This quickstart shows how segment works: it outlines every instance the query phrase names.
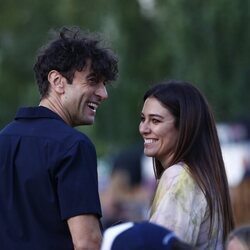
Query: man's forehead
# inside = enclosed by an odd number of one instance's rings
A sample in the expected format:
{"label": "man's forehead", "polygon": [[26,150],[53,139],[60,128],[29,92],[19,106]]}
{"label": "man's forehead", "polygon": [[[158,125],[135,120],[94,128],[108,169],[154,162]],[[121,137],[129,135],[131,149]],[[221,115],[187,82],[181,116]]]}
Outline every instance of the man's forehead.
{"label": "man's forehead", "polygon": [[82,70],[83,71],[93,71],[92,64],[92,60],[90,59],[86,59],[86,61],[85,65]]}
{"label": "man's forehead", "polygon": [[87,58],[86,63],[84,67],[81,71],[81,72],[86,74],[88,78],[89,77],[96,77],[98,81],[106,81],[106,77],[105,76],[100,73],[102,72],[95,71],[92,64],[92,60]]}

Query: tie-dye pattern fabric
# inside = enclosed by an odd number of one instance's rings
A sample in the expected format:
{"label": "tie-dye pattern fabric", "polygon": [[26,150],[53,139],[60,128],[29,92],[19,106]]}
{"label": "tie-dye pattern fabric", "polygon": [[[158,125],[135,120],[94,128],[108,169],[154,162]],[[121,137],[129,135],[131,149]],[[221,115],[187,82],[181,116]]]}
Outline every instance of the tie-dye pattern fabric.
{"label": "tie-dye pattern fabric", "polygon": [[209,216],[207,202],[203,193],[191,176],[187,170],[187,166],[182,163],[174,165],[165,170],[159,181],[154,200],[151,209],[150,221],[163,226],[174,231],[179,238],[196,247],[196,249],[223,249],[222,244],[222,233],[218,224],[217,216],[215,216],[215,223],[212,229],[212,239],[209,240],[208,236],[210,220]]}

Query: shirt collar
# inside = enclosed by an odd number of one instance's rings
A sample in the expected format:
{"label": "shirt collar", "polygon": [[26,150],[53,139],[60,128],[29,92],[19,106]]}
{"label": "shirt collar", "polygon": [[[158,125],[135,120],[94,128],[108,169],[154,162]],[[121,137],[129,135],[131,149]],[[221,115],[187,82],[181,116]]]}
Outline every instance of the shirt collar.
{"label": "shirt collar", "polygon": [[23,107],[18,110],[15,117],[15,120],[22,119],[31,119],[44,118],[55,119],[60,120],[64,122],[64,120],[57,114],[51,110],[47,108],[42,106],[37,106],[39,107]]}

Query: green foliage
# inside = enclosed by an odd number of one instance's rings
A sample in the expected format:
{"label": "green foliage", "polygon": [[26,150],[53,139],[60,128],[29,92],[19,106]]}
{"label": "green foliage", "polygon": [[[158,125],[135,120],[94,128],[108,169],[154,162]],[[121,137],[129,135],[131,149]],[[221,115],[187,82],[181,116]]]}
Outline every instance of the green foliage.
{"label": "green foliage", "polygon": [[143,94],[150,84],[170,78],[181,79],[193,82],[204,92],[212,106],[218,121],[229,121],[242,118],[249,119],[250,100],[249,95],[250,58],[247,54],[250,50],[250,31],[248,25],[250,21],[250,2],[246,0],[237,1],[229,0],[213,0],[207,1],[193,0],[189,1],[181,0],[153,0],[149,1],[123,0],[116,1],[94,0],[63,0],[59,1],[37,0],[2,0],[0,4],[0,103],[0,128],[12,119],[18,106],[25,105],[35,105],[40,101],[34,81],[32,67],[37,50],[48,38],[48,31],[52,28],[57,28],[63,25],[76,25],[89,30],[103,33],[104,38],[110,41],[110,46],[115,49],[119,57],[120,76],[118,82],[109,87],[109,99],[98,111],[96,124],[92,127],[80,128],[92,137],[97,146],[98,153],[103,154],[135,142],[139,139],[138,127]]}

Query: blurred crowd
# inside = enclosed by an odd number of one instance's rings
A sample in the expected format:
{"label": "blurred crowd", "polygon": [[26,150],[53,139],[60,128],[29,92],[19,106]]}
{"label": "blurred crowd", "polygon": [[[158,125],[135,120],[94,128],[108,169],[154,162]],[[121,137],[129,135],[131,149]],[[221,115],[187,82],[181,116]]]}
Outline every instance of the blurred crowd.
{"label": "blurred crowd", "polygon": [[[150,205],[156,186],[155,176],[154,176],[152,159],[143,155],[143,146],[142,142],[123,150],[113,156],[109,166],[102,167],[109,169],[103,175],[104,171],[99,175],[100,181],[100,193],[103,211],[103,221],[104,229],[121,222],[132,221],[141,221],[147,219]],[[218,124],[218,131],[221,143],[222,151],[229,182],[230,192],[236,227],[250,223],[250,139],[248,127],[241,124],[234,124],[232,125]]]}

